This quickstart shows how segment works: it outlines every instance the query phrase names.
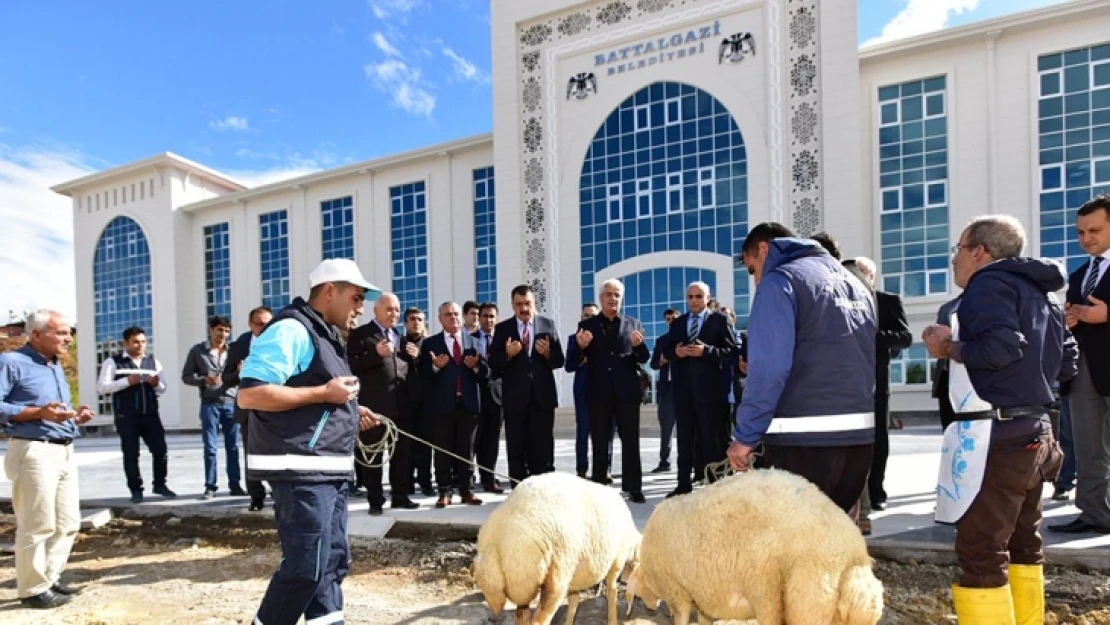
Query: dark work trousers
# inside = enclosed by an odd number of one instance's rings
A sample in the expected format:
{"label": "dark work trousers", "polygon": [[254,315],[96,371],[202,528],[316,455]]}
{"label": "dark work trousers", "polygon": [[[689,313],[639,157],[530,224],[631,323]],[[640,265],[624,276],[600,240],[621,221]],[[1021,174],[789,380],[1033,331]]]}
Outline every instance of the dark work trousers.
{"label": "dark work trousers", "polygon": [[155,415],[132,416],[120,415],[115,418],[115,425],[120,437],[124,469],[128,487],[132,491],[141,491],[144,487],[139,467],[140,439],[145,443],[152,457],[153,487],[166,487],[168,468],[168,455],[164,429],[159,415]]}
{"label": "dark work trousers", "polygon": [[[496,469],[502,425],[502,407],[494,402],[491,394],[488,389],[483,389],[482,402],[482,411],[478,425],[475,446],[475,459],[480,466],[492,469]],[[494,485],[495,481],[494,475],[488,471],[479,469],[479,481],[483,486],[490,487]]]}
{"label": "dark work trousers", "polygon": [[518,483],[530,476],[554,471],[554,410],[541,408],[532,399],[527,410],[517,411],[505,409],[505,429],[510,477]]}
{"label": "dark work trousers", "polygon": [[660,465],[669,466],[672,448],[672,442],[676,423],[675,420],[675,411],[674,398],[673,394],[669,393],[658,398],[658,417],[660,428],[660,452],[659,459]]}
{"label": "dark work trousers", "polygon": [[604,402],[591,401],[589,405],[591,439],[593,452],[593,481],[600,484],[606,484],[609,465],[609,459],[605,452],[612,435],[611,424],[615,419],[621,442],[621,474],[622,490],[631,493],[638,493],[642,491],[642,469],[639,451],[640,419],[640,402],[622,402],[611,392],[609,398]]}
{"label": "dark work trousers", "polygon": [[[432,488],[432,449],[428,445],[416,441],[412,441],[410,465],[415,474],[415,480],[423,488]],[[429,418],[424,414],[424,407],[422,403],[414,403],[412,424],[414,436],[418,437],[428,442],[432,442],[432,432],[428,422]]]}
{"label": "dark work trousers", "polygon": [[[411,439],[399,433],[392,457],[388,460],[391,501],[396,502],[407,501],[410,493],[412,473],[411,462]],[[356,470],[359,474],[362,486],[367,489],[367,497],[370,504],[380,506],[385,503],[383,484],[383,469],[380,465],[384,459],[379,453],[364,459],[359,452],[355,458],[380,466],[366,467],[356,462]],[[359,440],[365,445],[380,443],[386,432],[386,427],[377,427],[359,432]],[[400,430],[411,432],[411,421],[398,419],[394,421]]]}
{"label": "dark work trousers", "polygon": [[347,539],[348,497],[349,480],[324,482],[271,482],[278,533],[282,551],[282,559],[270,582],[254,621],[256,625],[295,625],[303,615],[308,622],[342,623],[343,599],[341,585],[347,573],[351,557]]}
{"label": "dark work trousers", "polygon": [[875,436],[874,451],[868,483],[869,498],[871,503],[884,504],[887,500],[888,496],[883,486],[889,453],[889,394],[881,393],[875,395]]}
{"label": "dark work trousers", "polygon": [[858,509],[854,511],[866,485],[873,453],[873,444],[855,446],[819,447],[765,445],[765,460],[770,467],[794,473],[812,482],[855,521],[858,521]]}
{"label": "dark work trousers", "polygon": [[[480,416],[467,410],[460,402],[456,402],[456,407],[454,412],[432,416],[433,442],[436,446],[449,451],[465,459],[472,458],[475,433]],[[471,492],[472,467],[469,461],[455,458],[446,454],[437,452],[435,456],[435,474],[440,497],[449,496],[454,486],[463,497]]]}
{"label": "dark work trousers", "polygon": [[691,486],[691,472],[694,471],[699,480],[706,477],[705,465],[722,461],[726,456],[726,448],[721,446],[720,436],[722,407],[720,402],[702,402],[694,401],[686,402],[676,396],[676,418],[678,433],[678,490],[689,490]]}
{"label": "dark work trousers", "polygon": [[989,448],[983,480],[979,493],[963,517],[957,522],[955,548],[961,569],[960,585],[969,588],[997,588],[1008,584],[1007,567],[1009,563],[1024,565],[1035,565],[1044,563],[1041,537],[1039,531],[1042,520],[1042,483],[1054,481],[1062,465],[1063,457],[1050,430],[1042,433],[992,441]]}
{"label": "dark work trousers", "polygon": [[[246,480],[246,490],[253,501],[261,501],[265,499],[266,491],[262,481],[257,480],[253,480],[248,477]],[[244,453],[244,475],[249,475],[247,463],[249,458],[248,445],[248,428],[249,419],[244,419],[240,424],[240,433],[242,438]]]}

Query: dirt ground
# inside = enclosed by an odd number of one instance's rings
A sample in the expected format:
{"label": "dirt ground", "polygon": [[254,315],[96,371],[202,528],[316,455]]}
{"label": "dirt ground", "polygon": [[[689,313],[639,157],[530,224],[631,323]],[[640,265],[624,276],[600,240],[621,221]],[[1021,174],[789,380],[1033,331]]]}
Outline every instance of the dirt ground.
{"label": "dirt ground", "polygon": [[[118,625],[156,623],[168,625],[221,625],[249,623],[280,556],[268,518],[253,517],[233,520],[189,519],[118,519],[102,529],[79,535],[63,580],[84,588],[75,601],[53,612],[22,610],[16,598],[13,555],[0,553],[0,621],[6,625]],[[409,624],[478,625],[487,622],[488,612],[468,573],[474,554],[474,543],[388,539],[355,550],[351,572],[344,584],[346,622],[353,624]],[[875,571],[886,587],[884,625],[954,623],[949,600],[948,584],[957,576],[954,568],[920,564],[913,565],[878,562]],[[1049,623],[1110,624],[1110,579],[1102,575],[1062,569],[1048,569]],[[576,621],[579,625],[605,623],[605,599],[584,599]],[[622,621],[629,625],[669,624],[665,609],[653,614],[637,603],[630,620],[624,620],[624,601],[620,602]],[[14,541],[14,518],[0,513],[0,544]],[[562,624],[562,608],[553,622]],[[512,625],[511,612],[502,623]]]}

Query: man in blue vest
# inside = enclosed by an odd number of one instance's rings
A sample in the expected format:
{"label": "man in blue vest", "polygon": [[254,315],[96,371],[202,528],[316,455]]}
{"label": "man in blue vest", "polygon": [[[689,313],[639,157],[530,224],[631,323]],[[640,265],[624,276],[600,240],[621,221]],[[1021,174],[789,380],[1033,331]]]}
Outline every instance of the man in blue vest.
{"label": "man in blue vest", "polygon": [[128,327],[122,334],[125,350],[106,359],[103,363],[97,385],[97,393],[111,396],[116,428],[120,436],[124,468],[132,503],[140,503],[143,499],[143,483],[139,468],[140,438],[144,441],[152,457],[153,479],[153,492],[168,498],[177,497],[167,486],[168,455],[164,429],[160,418],[158,398],[167,388],[162,376],[162,364],[146,352],[147,336],[141,327]]}
{"label": "man in blue vest", "polygon": [[750,369],[728,456],[735,470],[748,470],[753,448],[762,440],[767,465],[803,476],[815,484],[846,512],[851,513],[865,488],[873,454],[876,320],[875,304],[863,286],[814,240],[794,238],[793,233],[780,223],[763,223],[752,229],[743,244],[741,258],[757,285],[748,324]]}
{"label": "man in blue vest", "polygon": [[310,294],[308,302],[299,297],[279,313],[252,345],[240,374],[239,405],[250,412],[247,471],[248,478],[270,482],[283,557],[255,616],[254,625],[295,625],[303,615],[309,623],[343,623],[341,585],[351,558],[347,539],[348,491],[353,476],[356,433],[380,425],[376,415],[357,403],[359,386],[348,365],[345,340],[338,328],[349,328],[362,313],[367,291],[381,292],[364,278],[355,263],[345,258],[323,261],[309,276]]}

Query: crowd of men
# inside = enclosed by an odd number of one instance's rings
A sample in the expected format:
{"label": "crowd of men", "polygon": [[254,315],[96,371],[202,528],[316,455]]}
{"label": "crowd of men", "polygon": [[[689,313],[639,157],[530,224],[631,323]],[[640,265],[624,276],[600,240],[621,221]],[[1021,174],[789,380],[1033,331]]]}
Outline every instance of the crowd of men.
{"label": "crowd of men", "polygon": [[[622,313],[624,286],[607,279],[564,344],[552,319],[538,314],[533,290],[524,284],[511,291],[512,315],[501,321],[496,303],[443,303],[436,311],[442,331],[428,337],[424,314],[368,283],[352,260],[325,260],[310,275],[311,294],[276,314],[263,307],[250,312],[251,330],[230,344],[231,323],[220,316],[211,320],[209,339],[189,351],[181,381],[199,387],[205,447],[205,498],[217,492],[217,435],[224,433],[229,491],[251,496],[251,509],[261,509],[269,481],[284,555],[255,619],[262,624],[340,618],[347,560],[346,511],[352,476],[367,490],[372,514],[381,514],[385,501],[381,456],[354,464],[355,437],[370,446],[383,439],[382,415],[430,446],[401,437],[388,464],[391,507],[411,509],[417,487],[440,507],[482,504],[474,488],[493,493],[554,469],[555,370],[573,372],[577,418],[576,469],[581,477],[612,484],[612,440],[621,438],[621,487],[633,503],[644,503],[639,441],[647,366],[659,372],[656,393],[663,439],[655,472],[670,471],[671,432],[677,430],[677,487],[667,497],[681,496],[718,477],[706,467],[726,460],[738,472],[760,465],[792,471],[812,481],[867,531],[866,512],[885,506],[884,473],[889,447],[889,361],[912,342],[900,299],[875,288],[875,263],[863,257],[843,261],[832,237],[799,238],[779,223],[752,227],[738,257],[757,283],[747,331],[738,333],[732,312],[712,305],[709,286],[696,281],[686,289],[687,311],[665,310],[666,331],[649,351],[642,321]],[[1099,196],[1077,212],[1079,243],[1092,258],[1068,277],[1059,263],[1023,256],[1027,243],[1021,223],[1006,215],[973,219],[952,249],[954,278],[963,293],[943,306],[921,338],[938,363],[935,388],[945,429],[936,520],[956,525],[961,578],[951,591],[959,619],[996,623],[1035,622],[1043,611],[1042,482],[1055,480],[1057,500],[1075,490],[1081,516],[1050,531],[1110,533],[1110,336],[1105,256],[1110,248],[1110,197]],[[59,580],[76,528],[76,470],[71,443],[93,412],[85,406],[73,411],[57,358],[72,339],[63,316],[44,310],[28,318],[29,342],[23,349],[0,357],[0,421],[11,440],[5,462],[17,517],[17,574],[20,600],[33,607],[61,606],[76,591]],[[138,501],[144,492],[137,462],[139,439],[146,441],[154,463],[154,492],[168,497],[165,443],[157,402],[165,387],[161,363],[147,354],[144,331],[130,327],[123,335],[125,350],[104,362],[97,388],[112,397],[128,486]],[[488,469],[495,468],[503,425],[510,481],[503,485]],[[245,439],[247,490],[239,488],[238,436]],[[365,296],[378,292],[371,321],[358,326]],[[1059,423],[1051,421],[1056,389],[1063,400]],[[1067,286],[1065,304],[1054,296]]]}

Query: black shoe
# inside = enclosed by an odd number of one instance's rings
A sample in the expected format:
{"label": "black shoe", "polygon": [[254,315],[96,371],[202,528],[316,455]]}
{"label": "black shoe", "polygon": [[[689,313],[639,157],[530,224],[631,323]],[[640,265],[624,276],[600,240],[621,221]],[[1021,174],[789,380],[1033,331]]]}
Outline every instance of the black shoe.
{"label": "black shoe", "polygon": [[351,486],[348,490],[348,497],[359,497],[364,495],[366,493],[362,489],[357,486]]}
{"label": "black shoe", "polygon": [[248,493],[244,490],[237,484],[233,484],[229,489],[229,496],[248,496]]}
{"label": "black shoe", "polygon": [[420,504],[412,501],[407,498],[403,500],[396,500],[391,502],[391,508],[398,509],[412,510],[420,508]]}
{"label": "black shoe", "polygon": [[213,499],[217,490],[214,488],[206,488],[201,498],[204,500],[208,500]]}
{"label": "black shoe", "polygon": [[251,502],[249,506],[249,511],[254,512],[263,510],[264,506],[264,499],[252,498]]}
{"label": "black shoe", "polygon": [[421,486],[421,492],[424,496],[429,497],[437,496],[438,492],[434,487],[430,486]]}
{"label": "black shoe", "polygon": [[142,490],[133,490],[131,492],[130,503],[137,504],[142,502],[144,498]]}
{"label": "black shoe", "polygon": [[379,516],[383,514],[383,508],[382,504],[371,504],[369,510],[369,514],[372,516]]}
{"label": "black shoe", "polygon": [[51,590],[48,590],[34,596],[20,599],[20,603],[27,608],[36,609],[51,609],[62,606],[71,601],[71,597],[67,595],[57,593]]}
{"label": "black shoe", "polygon": [[871,502],[870,506],[871,510],[876,511],[882,511],[886,509],[886,502]]}
{"label": "black shoe", "polygon": [[667,494],[665,498],[670,498],[683,495],[693,493],[692,488],[685,488],[679,487]]}
{"label": "black shoe", "polygon": [[161,486],[157,486],[152,489],[152,492],[167,498],[176,498],[176,492],[171,491],[167,486],[163,485]]}
{"label": "black shoe", "polygon": [[634,503],[640,504],[645,503],[646,499],[642,492],[633,492],[629,494],[629,499]]}
{"label": "black shoe", "polygon": [[81,593],[82,589],[68,585],[59,581],[52,585],[51,589],[54,593],[69,596],[73,596]]}
{"label": "black shoe", "polygon": [[1066,501],[1070,499],[1072,488],[1068,488],[1054,487],[1054,492],[1051,498],[1054,501]]}
{"label": "black shoe", "polygon": [[503,494],[504,490],[501,486],[496,483],[487,483],[483,484],[483,488],[484,492],[495,494]]}
{"label": "black shoe", "polygon": [[1110,528],[1094,525],[1078,519],[1078,518],[1066,524],[1048,526],[1049,530],[1054,532],[1074,534],[1087,533],[1106,534],[1110,534]]}
{"label": "black shoe", "polygon": [[658,466],[651,470],[651,473],[655,474],[668,472],[671,470],[671,466],[666,463],[660,463]]}

